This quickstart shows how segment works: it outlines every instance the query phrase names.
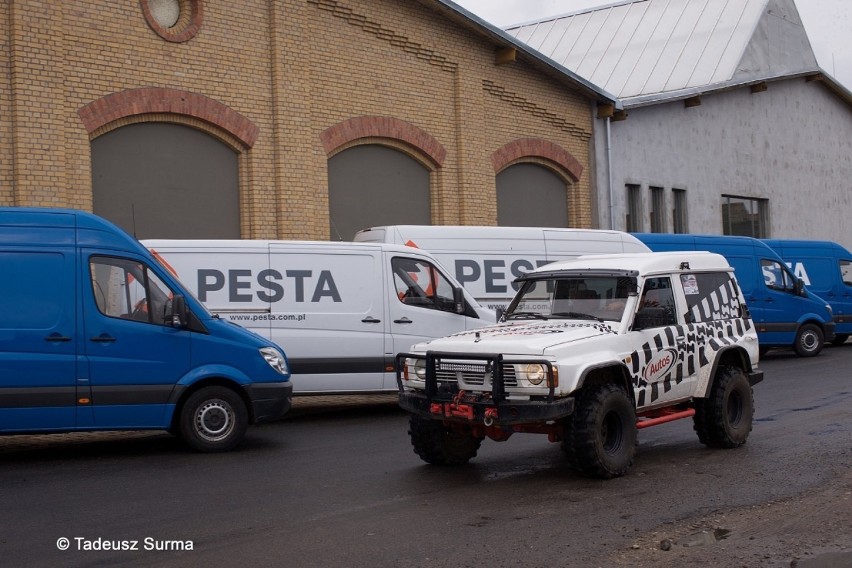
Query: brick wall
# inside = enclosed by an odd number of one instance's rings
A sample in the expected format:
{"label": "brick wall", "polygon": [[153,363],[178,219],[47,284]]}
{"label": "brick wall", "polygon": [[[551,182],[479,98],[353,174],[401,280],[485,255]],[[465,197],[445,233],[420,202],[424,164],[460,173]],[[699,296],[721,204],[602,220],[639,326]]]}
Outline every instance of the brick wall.
{"label": "brick wall", "polygon": [[[123,124],[147,120],[172,121],[201,128],[239,150],[241,219],[245,238],[328,238],[327,158],[341,148],[364,141],[385,142],[414,156],[432,170],[432,222],[440,224],[496,224],[495,169],[514,162],[493,160],[501,147],[548,149],[533,156],[513,155],[513,161],[529,159],[550,165],[569,182],[569,220],[574,227],[592,226],[589,154],[592,114],[590,101],[521,61],[497,67],[494,46],[414,0],[246,0],[239,2],[203,1],[203,22],[188,42],[166,41],[148,25],[139,2],[82,1],[77,3],[18,0],[0,5],[0,191],[0,204],[92,207],[90,138]],[[387,138],[389,130],[363,130],[342,138],[340,144],[321,137],[356,123],[409,125],[395,140]],[[129,93],[167,93],[175,104],[135,104]],[[109,120],[87,122],[87,109]],[[540,139],[540,145],[517,142]]]}

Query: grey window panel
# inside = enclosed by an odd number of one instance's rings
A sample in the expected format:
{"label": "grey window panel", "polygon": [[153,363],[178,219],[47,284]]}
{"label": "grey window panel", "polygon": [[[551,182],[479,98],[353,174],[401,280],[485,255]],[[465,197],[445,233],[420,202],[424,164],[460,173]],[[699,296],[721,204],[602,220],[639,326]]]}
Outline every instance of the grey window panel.
{"label": "grey window panel", "polygon": [[558,176],[546,168],[535,164],[522,163],[511,166],[496,176],[498,226],[509,226],[568,227],[567,184]]}
{"label": "grey window panel", "polygon": [[343,151],[328,159],[330,236],[331,240],[350,241],[358,230],[381,225],[418,224],[431,225],[430,183],[430,171],[418,162],[400,151],[382,145],[361,145]]}
{"label": "grey window panel", "polygon": [[152,122],[125,126],[98,137],[92,143],[92,163],[94,212],[114,222],[138,238],[240,238],[239,182],[237,153],[208,134],[182,125]]}

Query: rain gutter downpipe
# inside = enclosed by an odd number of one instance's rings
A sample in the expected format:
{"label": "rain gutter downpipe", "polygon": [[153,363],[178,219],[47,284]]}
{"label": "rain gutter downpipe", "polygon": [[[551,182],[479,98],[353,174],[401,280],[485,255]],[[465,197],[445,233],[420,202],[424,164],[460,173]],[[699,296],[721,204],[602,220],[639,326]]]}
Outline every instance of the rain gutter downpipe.
{"label": "rain gutter downpipe", "polygon": [[614,194],[612,168],[611,127],[611,118],[606,116],[606,129],[605,144],[607,175],[608,196],[609,206],[609,214],[610,230],[615,230],[614,219]]}

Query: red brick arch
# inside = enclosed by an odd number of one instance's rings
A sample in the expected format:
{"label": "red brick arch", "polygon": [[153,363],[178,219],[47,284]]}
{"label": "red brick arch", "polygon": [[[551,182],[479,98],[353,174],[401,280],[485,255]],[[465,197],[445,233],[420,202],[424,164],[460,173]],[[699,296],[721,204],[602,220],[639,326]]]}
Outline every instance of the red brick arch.
{"label": "red brick arch", "polygon": [[494,170],[498,173],[506,167],[523,158],[530,157],[541,158],[554,163],[564,169],[571,179],[575,182],[579,180],[583,172],[583,167],[578,160],[571,155],[567,150],[556,144],[543,139],[533,138],[521,138],[508,143],[494,152],[491,159]]}
{"label": "red brick arch", "polygon": [[425,131],[405,121],[393,117],[383,116],[362,116],[349,119],[332,126],[323,131],[320,135],[320,139],[326,153],[330,156],[339,149],[357,140],[369,138],[384,138],[401,141],[419,151],[437,167],[442,165],[446,157],[446,150],[436,139]]}
{"label": "red brick arch", "polygon": [[98,129],[117,120],[138,115],[153,113],[169,113],[193,117],[214,125],[233,136],[247,148],[251,148],[257,140],[259,133],[259,127],[242,115],[220,102],[199,94],[171,88],[151,87],[123,91],[111,94],[89,103],[78,110],[78,115],[87,131],[90,135]]}

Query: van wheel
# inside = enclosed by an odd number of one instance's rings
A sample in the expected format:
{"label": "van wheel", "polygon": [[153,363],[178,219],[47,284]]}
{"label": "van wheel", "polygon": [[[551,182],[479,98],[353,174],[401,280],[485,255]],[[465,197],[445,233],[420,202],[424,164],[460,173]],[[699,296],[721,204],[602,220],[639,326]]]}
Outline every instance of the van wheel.
{"label": "van wheel", "polygon": [[415,453],[425,462],[436,465],[464,465],[477,454],[483,439],[475,436],[471,433],[455,430],[445,426],[442,422],[417,416],[411,416],[409,422],[409,433]]}
{"label": "van wheel", "polygon": [[563,448],[572,467],[589,476],[607,479],[624,475],[632,465],[635,456],[637,435],[635,407],[624,389],[614,384],[603,384],[584,389],[578,398],[575,414],[567,419],[572,421],[569,427],[564,430]]}
{"label": "van wheel", "polygon": [[700,442],[710,447],[735,448],[744,444],[752,428],[754,410],[752,389],[744,372],[740,368],[726,366],[719,368],[708,398],[695,400],[694,428],[698,435]]}
{"label": "van wheel", "polygon": [[832,339],[832,344],[836,346],[842,345],[846,342],[849,337],[849,334],[836,334],[833,340]]}
{"label": "van wheel", "polygon": [[796,354],[802,357],[810,357],[815,356],[820,353],[824,345],[824,337],[821,328],[817,325],[808,323],[801,326],[798,331],[794,345],[794,350]]}
{"label": "van wheel", "polygon": [[230,450],[237,446],[243,438],[248,425],[248,414],[245,404],[239,395],[229,388],[217,386],[201,388],[189,397],[182,407],[179,422],[181,438],[194,450],[204,452],[221,452]]}

